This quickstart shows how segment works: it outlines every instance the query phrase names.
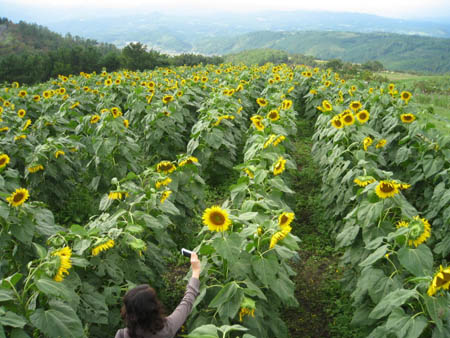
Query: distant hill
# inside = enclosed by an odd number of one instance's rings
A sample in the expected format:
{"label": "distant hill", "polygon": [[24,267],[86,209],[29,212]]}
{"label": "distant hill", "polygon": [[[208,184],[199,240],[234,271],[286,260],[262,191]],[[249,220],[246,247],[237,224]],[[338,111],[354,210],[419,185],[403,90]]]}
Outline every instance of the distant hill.
{"label": "distant hill", "polygon": [[196,44],[196,52],[211,54],[228,54],[256,48],[267,48],[281,50],[291,53],[297,53],[314,56],[320,59],[326,60],[337,58],[350,62],[361,63],[372,60],[378,60],[388,69],[405,71],[410,70],[439,73],[450,72],[450,39],[383,33],[329,32],[310,31],[294,32],[272,32],[265,31],[245,34],[236,37],[203,39]]}

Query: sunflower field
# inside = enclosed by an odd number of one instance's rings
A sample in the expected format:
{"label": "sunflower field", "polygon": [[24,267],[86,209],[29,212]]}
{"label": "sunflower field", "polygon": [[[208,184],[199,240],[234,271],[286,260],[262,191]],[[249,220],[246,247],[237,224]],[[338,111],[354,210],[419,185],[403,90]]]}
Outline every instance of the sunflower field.
{"label": "sunflower field", "polygon": [[[437,131],[415,104],[411,92],[391,86],[339,79],[339,73],[300,66],[274,65],[252,66],[226,64],[189,67],[161,68],[146,72],[121,72],[64,76],[29,88],[15,82],[0,91],[0,337],[110,337],[123,325],[120,318],[121,298],[126,290],[144,282],[159,287],[168,262],[179,257],[180,246],[196,246],[202,265],[200,294],[186,324],[185,337],[289,337],[287,327],[282,318],[283,309],[297,306],[291,261],[297,257],[302,240],[291,232],[293,227],[301,227],[302,220],[295,217],[293,182],[297,166],[294,159],[297,123],[301,118],[315,121],[313,155],[322,176],[322,200],[335,224],[330,230],[336,237],[336,248],[342,251],[346,286],[351,289],[354,309],[353,325],[366,327],[371,337],[448,337],[450,333],[450,235],[450,138]],[[226,194],[211,196],[212,187],[225,177],[233,177]]]}

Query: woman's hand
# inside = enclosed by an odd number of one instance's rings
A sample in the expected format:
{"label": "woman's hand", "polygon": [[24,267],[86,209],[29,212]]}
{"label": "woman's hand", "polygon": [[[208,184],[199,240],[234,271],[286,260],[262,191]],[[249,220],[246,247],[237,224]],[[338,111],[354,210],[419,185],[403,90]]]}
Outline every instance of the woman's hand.
{"label": "woman's hand", "polygon": [[201,264],[196,253],[194,252],[192,252],[191,257],[192,276],[193,277],[198,279],[200,275],[201,269]]}

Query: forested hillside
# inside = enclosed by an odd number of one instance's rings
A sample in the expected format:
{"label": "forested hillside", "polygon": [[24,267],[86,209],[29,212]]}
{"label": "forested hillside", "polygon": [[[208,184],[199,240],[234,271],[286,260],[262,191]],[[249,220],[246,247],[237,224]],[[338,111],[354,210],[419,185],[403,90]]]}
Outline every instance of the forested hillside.
{"label": "forested hillside", "polygon": [[339,58],[345,61],[361,63],[372,60],[380,60],[387,69],[404,71],[409,70],[441,73],[450,71],[450,39],[423,37],[419,36],[381,33],[327,32],[312,31],[290,32],[278,32],[262,31],[241,35],[237,37],[206,39],[197,44],[197,51],[201,53],[213,53],[222,54],[235,53],[252,48],[269,48],[282,50],[292,53],[311,55],[324,60]]}

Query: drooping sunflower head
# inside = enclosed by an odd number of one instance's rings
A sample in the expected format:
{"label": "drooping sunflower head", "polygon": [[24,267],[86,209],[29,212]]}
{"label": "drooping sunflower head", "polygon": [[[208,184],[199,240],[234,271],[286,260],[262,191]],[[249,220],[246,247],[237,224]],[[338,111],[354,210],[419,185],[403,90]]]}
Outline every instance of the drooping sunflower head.
{"label": "drooping sunflower head", "polygon": [[264,124],[262,122],[262,117],[259,115],[255,115],[250,118],[253,124],[257,130],[262,131],[265,129]]}
{"label": "drooping sunflower head", "polygon": [[405,114],[401,114],[400,117],[402,122],[405,123],[411,123],[416,119],[415,115],[411,114],[412,113],[409,113]]}
{"label": "drooping sunflower head", "polygon": [[381,139],[377,142],[376,147],[377,149],[382,148],[386,145],[387,141],[386,139]]}
{"label": "drooping sunflower head", "polygon": [[0,169],[5,167],[10,161],[10,159],[8,155],[6,154],[0,154]]}
{"label": "drooping sunflower head", "polygon": [[362,105],[360,101],[352,101],[350,104],[350,109],[351,109],[355,112],[357,112],[360,108],[361,110]]}
{"label": "drooping sunflower head", "polygon": [[376,185],[375,191],[378,196],[379,197],[384,199],[389,197],[393,197],[395,195],[399,192],[397,185],[393,181],[381,180],[377,186]]}
{"label": "drooping sunflower head", "polygon": [[449,290],[450,282],[450,267],[443,268],[441,264],[438,272],[435,274],[427,292],[427,293],[430,297],[434,295],[438,290],[442,289]]}
{"label": "drooping sunflower head", "polygon": [[162,99],[162,100],[164,104],[168,104],[170,102],[174,100],[174,97],[171,95],[165,95]]}
{"label": "drooping sunflower head", "polygon": [[281,229],[283,229],[289,226],[293,220],[295,216],[296,215],[292,212],[283,212],[278,218],[278,223]]}
{"label": "drooping sunflower head", "polygon": [[100,116],[95,114],[95,115],[92,116],[90,120],[91,125],[92,124],[95,124],[99,122],[100,120]]}
{"label": "drooping sunflower head", "polygon": [[339,115],[335,115],[330,121],[331,125],[336,128],[339,129],[343,128],[344,126],[344,124],[341,119]]}
{"label": "drooping sunflower head", "polygon": [[278,160],[275,163],[273,169],[273,174],[276,176],[284,172],[285,168],[286,161],[281,155]]}
{"label": "drooping sunflower head", "polygon": [[231,224],[231,220],[229,219],[227,211],[218,206],[213,206],[206,209],[203,214],[202,218],[203,222],[209,229],[211,231],[223,232],[227,230]]}
{"label": "drooping sunflower head", "polygon": [[331,103],[327,100],[323,100],[322,105],[324,111],[332,111],[333,108]]}
{"label": "drooping sunflower head", "polygon": [[260,107],[265,107],[268,103],[266,99],[264,98],[257,98],[256,102],[257,102]]}
{"label": "drooping sunflower head", "polygon": [[361,124],[362,124],[366,123],[369,119],[370,115],[368,111],[366,110],[360,110],[356,115],[356,117]]}
{"label": "drooping sunflower head", "polygon": [[112,110],[111,111],[114,118],[116,118],[123,115],[119,107],[114,107],[110,109]]}
{"label": "drooping sunflower head", "polygon": [[129,120],[128,119],[124,119],[123,122],[124,127],[127,128],[129,127]]}
{"label": "drooping sunflower head", "polygon": [[65,155],[65,152],[61,150],[57,150],[54,155],[56,159],[60,156]]}
{"label": "drooping sunflower head", "polygon": [[172,191],[170,190],[165,190],[162,194],[160,200],[161,204],[163,204],[168,197],[172,194]]}
{"label": "drooping sunflower head", "polygon": [[161,161],[161,162],[157,164],[157,168],[156,168],[158,172],[163,172],[166,174],[168,174],[174,171],[175,171],[176,167],[172,162],[168,161]]}
{"label": "drooping sunflower head", "polygon": [[431,227],[429,223],[425,218],[421,218],[418,216],[414,216],[413,219],[409,223],[408,228],[410,229],[409,236],[409,245],[412,246],[414,245],[416,247],[425,242],[431,235]]}
{"label": "drooping sunflower head", "polygon": [[275,134],[271,134],[265,143],[264,142],[263,149],[265,149],[270,146],[273,142],[275,140],[276,136]]}
{"label": "drooping sunflower head", "polygon": [[197,158],[193,156],[190,156],[186,159],[182,160],[179,164],[180,167],[182,167],[188,164],[191,164],[198,163],[198,159]]}
{"label": "drooping sunflower head", "polygon": [[27,189],[23,188],[19,188],[17,189],[16,189],[14,193],[13,193],[8,197],[6,199],[12,207],[17,207],[23,204],[29,197],[29,193]]}
{"label": "drooping sunflower head", "polygon": [[284,100],[283,101],[281,106],[283,110],[288,110],[292,107],[293,103],[293,101],[291,100],[286,100],[288,99]]}
{"label": "drooping sunflower head", "polygon": [[367,151],[368,147],[373,143],[373,139],[372,138],[368,136],[369,137],[366,137],[363,141],[363,146],[365,151]]}
{"label": "drooping sunflower head", "polygon": [[375,182],[376,180],[371,176],[359,176],[354,179],[354,183],[361,187],[364,187],[370,184]]}
{"label": "drooping sunflower head", "polygon": [[269,118],[272,122],[276,121],[281,118],[280,117],[279,112],[276,110],[272,110],[267,114],[267,118]]}

